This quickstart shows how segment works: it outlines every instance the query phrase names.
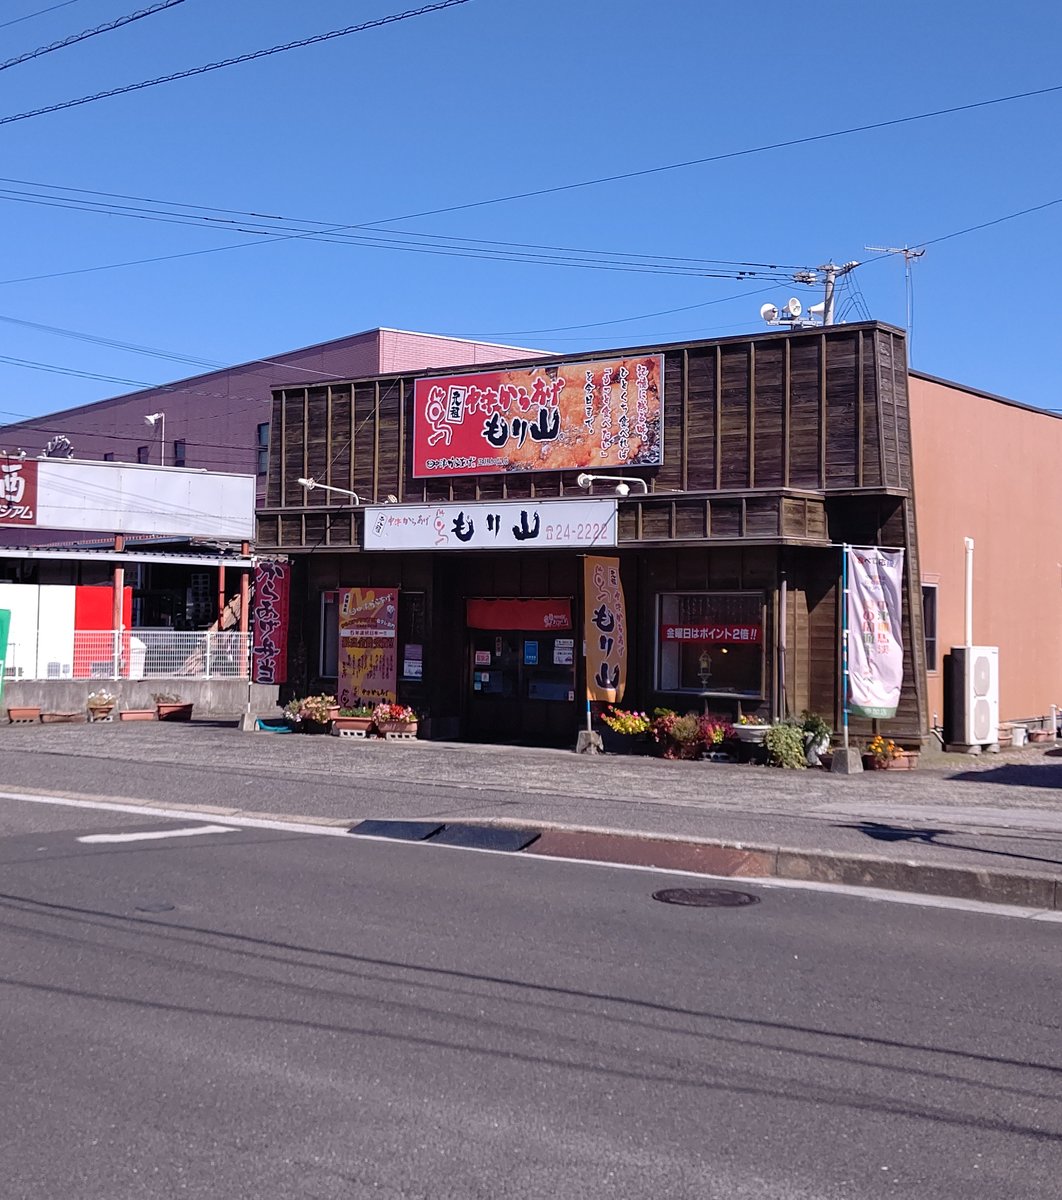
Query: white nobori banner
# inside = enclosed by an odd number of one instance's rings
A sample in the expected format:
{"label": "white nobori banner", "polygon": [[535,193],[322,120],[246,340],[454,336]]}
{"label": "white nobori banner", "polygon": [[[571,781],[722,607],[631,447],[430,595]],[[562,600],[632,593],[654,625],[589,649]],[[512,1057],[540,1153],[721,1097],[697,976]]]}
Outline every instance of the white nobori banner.
{"label": "white nobori banner", "polygon": [[903,678],[902,609],[903,550],[884,550],[876,548],[848,547],[848,669],[849,681],[848,712],[871,718],[893,718],[897,711]]}
{"label": "white nobori banner", "polygon": [[614,546],[616,541],[617,500],[604,498],[542,501],[535,500],[408,504],[365,508],[364,545],[365,550],[454,550],[537,549]]}

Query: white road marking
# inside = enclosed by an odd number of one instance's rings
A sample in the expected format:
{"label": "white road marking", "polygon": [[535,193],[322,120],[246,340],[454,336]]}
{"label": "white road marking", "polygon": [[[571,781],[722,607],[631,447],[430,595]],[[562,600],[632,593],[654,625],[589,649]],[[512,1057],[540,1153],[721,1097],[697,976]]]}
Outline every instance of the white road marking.
{"label": "white road marking", "polygon": [[[469,847],[435,846],[440,849],[482,854],[500,854],[523,863],[545,864],[558,863],[721,882],[740,887],[799,890],[828,893],[850,898],[920,907],[946,908],[981,914],[1062,924],[1062,912],[949,897],[767,877],[732,877],[636,865],[550,856],[514,855],[508,852]],[[229,826],[343,838],[349,841],[369,841],[392,847],[431,847],[431,842],[409,842],[369,836],[351,837],[348,826],[363,818],[352,817],[339,827],[233,815],[225,817]],[[165,819],[197,820],[202,814],[193,811],[59,796],[0,791],[0,799],[144,815]]]}
{"label": "white road marking", "polygon": [[95,834],[80,836],[75,839],[81,843],[122,843],[139,841],[158,840],[217,833],[236,832],[235,828],[219,825],[203,825],[189,828],[109,834]]}

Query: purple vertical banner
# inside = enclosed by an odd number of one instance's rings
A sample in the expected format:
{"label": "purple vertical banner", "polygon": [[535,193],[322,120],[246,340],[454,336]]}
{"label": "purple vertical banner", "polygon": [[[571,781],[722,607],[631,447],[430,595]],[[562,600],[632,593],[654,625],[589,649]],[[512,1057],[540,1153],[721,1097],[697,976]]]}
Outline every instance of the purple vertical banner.
{"label": "purple vertical banner", "polygon": [[256,563],[254,577],[254,599],[252,609],[252,678],[254,682],[268,684],[286,683],[287,665],[287,650],[290,598],[290,564],[264,560]]}

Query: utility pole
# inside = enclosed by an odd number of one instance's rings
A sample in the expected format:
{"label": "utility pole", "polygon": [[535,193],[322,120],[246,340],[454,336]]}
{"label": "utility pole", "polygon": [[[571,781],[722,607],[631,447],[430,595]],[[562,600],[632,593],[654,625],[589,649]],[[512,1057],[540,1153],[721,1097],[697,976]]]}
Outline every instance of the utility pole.
{"label": "utility pole", "polygon": [[825,290],[824,299],[823,323],[826,327],[835,323],[835,287],[837,279],[846,275],[861,264],[856,261],[850,261],[842,265],[835,264],[831,261],[819,267],[818,271],[823,274]]}
{"label": "utility pole", "polygon": [[912,261],[923,256],[926,248],[913,249],[906,245],[902,247],[887,247],[865,246],[866,250],[888,255],[902,254],[905,262],[906,326],[909,358],[913,358],[913,315],[914,311],[913,290]]}

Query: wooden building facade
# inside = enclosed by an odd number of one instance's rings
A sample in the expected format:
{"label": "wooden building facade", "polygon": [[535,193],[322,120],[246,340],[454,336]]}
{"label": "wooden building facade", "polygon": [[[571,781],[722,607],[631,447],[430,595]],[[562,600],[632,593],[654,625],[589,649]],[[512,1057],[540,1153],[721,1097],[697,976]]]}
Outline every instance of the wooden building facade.
{"label": "wooden building facade", "polygon": [[[841,700],[841,543],[903,547],[905,554],[903,633],[905,668],[900,710],[882,729],[898,740],[919,742],[929,730],[904,335],[891,326],[870,322],[535,360],[544,373],[566,363],[655,356],[662,365],[659,464],[600,468],[644,480],[648,490],[619,498],[614,553],[620,560],[631,638],[625,707],[789,715],[811,708],[839,725]],[[399,698],[427,712],[432,736],[572,742],[584,716],[585,680],[580,652],[583,548],[366,551],[365,505],[467,504],[470,514],[504,501],[587,499],[577,468],[456,474],[443,479],[414,477],[414,383],[429,372],[275,389],[267,493],[258,521],[258,548],[288,554],[294,564],[291,657],[294,688],[331,687],[332,595],[341,587],[391,586],[400,589],[399,639],[422,648],[422,668],[399,683]],[[545,681],[527,660],[527,630],[478,630],[468,625],[469,599],[565,598],[573,615],[574,661]],[[687,661],[662,645],[663,627],[699,616],[760,627],[753,645],[713,647]],[[487,655],[513,677],[500,693],[476,667]],[[307,490],[297,481],[307,478],[356,493],[361,503],[322,489]],[[540,650],[561,668],[566,654],[547,638]],[[614,489],[598,481],[590,494],[611,497]],[[870,733],[870,725],[853,723],[856,734]]]}

